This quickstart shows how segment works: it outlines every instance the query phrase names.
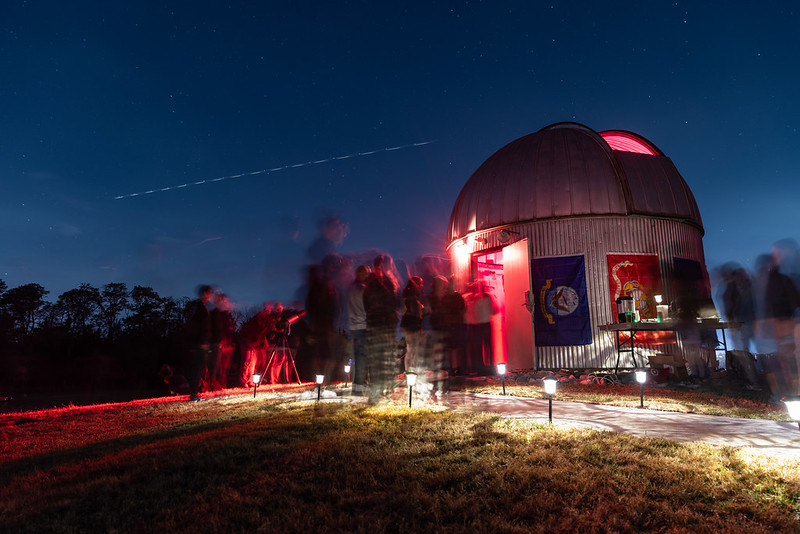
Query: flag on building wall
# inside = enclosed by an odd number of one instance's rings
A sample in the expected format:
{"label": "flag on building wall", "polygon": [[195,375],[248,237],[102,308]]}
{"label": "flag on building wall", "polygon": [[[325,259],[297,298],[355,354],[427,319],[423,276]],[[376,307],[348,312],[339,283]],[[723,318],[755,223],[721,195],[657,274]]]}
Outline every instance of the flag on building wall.
{"label": "flag on building wall", "polygon": [[[662,294],[662,285],[657,255],[633,254],[608,254],[607,263],[609,275],[609,284],[613,317],[618,317],[616,298],[623,296],[627,296],[633,299],[635,309],[638,310],[640,320],[657,318],[655,295]],[[675,343],[674,333],[667,331],[650,331],[636,333],[637,343],[654,344]],[[628,336],[627,332],[620,332],[620,341],[625,341]]]}
{"label": "flag on building wall", "polygon": [[532,259],[533,286],[536,293],[534,316],[535,343],[540,346],[558,346],[581,345],[592,343],[591,325],[587,295],[584,256],[566,256],[564,257],[540,258]]}
{"label": "flag on building wall", "polygon": [[618,312],[616,304],[616,299],[622,296],[628,296],[633,298],[635,309],[639,311],[639,319],[653,319],[657,317],[655,295],[663,293],[657,255],[629,254],[608,254],[607,259],[613,316],[617,317]]}

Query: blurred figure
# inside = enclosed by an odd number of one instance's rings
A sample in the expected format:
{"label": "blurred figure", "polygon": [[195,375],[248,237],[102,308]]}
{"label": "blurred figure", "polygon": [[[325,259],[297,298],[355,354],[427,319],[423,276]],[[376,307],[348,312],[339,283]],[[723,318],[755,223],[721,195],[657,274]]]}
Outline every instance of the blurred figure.
{"label": "blurred figure", "polygon": [[311,263],[316,264],[320,264],[326,256],[336,253],[337,249],[343,242],[350,230],[349,224],[341,219],[335,214],[329,214],[319,222],[319,237],[309,246],[308,253],[308,257]]}
{"label": "blurred figure", "polygon": [[[426,346],[426,366],[431,371],[432,401],[436,402],[443,400],[448,388],[448,384],[453,367],[451,361],[454,331],[457,326],[453,321],[458,321],[458,302],[450,288],[449,282],[444,276],[438,275],[433,278],[431,289],[428,299],[430,324],[430,330]],[[463,327],[463,308],[460,319]]]}
{"label": "blurred figure", "polygon": [[316,265],[310,265],[308,272],[308,291],[305,303],[305,308],[313,337],[311,366],[315,374],[323,374],[330,381],[335,381],[341,369],[336,363],[332,353],[331,346],[335,332],[334,328],[338,306],[338,300],[334,286],[329,280],[323,267]]}
{"label": "blurred figure", "polygon": [[703,353],[701,333],[697,321],[700,311],[700,300],[693,281],[676,277],[673,281],[673,290],[674,298],[670,305],[670,317],[674,318],[677,322],[676,332],[686,365],[688,373],[691,378],[703,380],[710,377],[710,368]]}
{"label": "blurred figure", "polygon": [[199,393],[202,379],[208,368],[211,334],[211,311],[213,307],[213,292],[211,286],[203,285],[198,288],[198,299],[191,301],[187,306],[187,321],[185,327],[186,338],[189,345],[189,383],[190,401],[200,401]]}
{"label": "blurred figure", "polygon": [[228,296],[221,292],[215,294],[215,308],[211,311],[212,343],[208,385],[211,390],[218,390],[228,388],[228,375],[232,356],[235,346],[235,322],[231,312],[233,307]]}
{"label": "blurred figure", "polygon": [[494,297],[489,291],[488,287],[484,280],[480,279],[472,283],[472,290],[465,298],[467,306],[468,355],[471,365],[471,374],[475,373],[485,376],[493,373],[494,367],[493,346],[491,320],[493,316],[500,312]]}
{"label": "blurred figure", "polygon": [[773,264],[772,256],[768,254],[763,254],[756,257],[753,284],[754,303],[756,319],[754,336],[755,335],[756,353],[767,358],[770,354],[774,355],[777,351],[777,346],[775,342],[775,336],[772,322],[767,319],[766,302],[766,287]]}
{"label": "blurred figure", "polygon": [[796,325],[795,314],[800,303],[800,295],[796,286],[790,277],[781,272],[781,261],[787,261],[788,257],[779,249],[774,249],[772,266],[770,267],[765,289],[764,316],[772,325],[777,349],[776,355],[779,374],[777,378],[777,386],[781,395],[793,395],[797,394],[798,365],[796,351],[795,329]]}
{"label": "blurred figure", "polygon": [[259,363],[263,359],[261,355],[266,353],[267,343],[267,337],[273,322],[273,308],[271,303],[265,303],[262,309],[244,322],[240,329],[239,338],[242,361],[240,376],[240,384],[244,387],[253,387],[253,373],[265,371]]}
{"label": "blurred figure", "polygon": [[397,297],[398,285],[392,257],[381,253],[373,260],[373,271],[367,281],[363,297],[367,324],[367,365],[370,387],[370,403],[374,404],[381,396],[391,392],[396,371],[396,359],[397,341],[396,334],[398,323],[398,301]]}
{"label": "blurred figure", "polygon": [[466,303],[462,295],[453,288],[453,279],[448,282],[448,288],[441,302],[448,332],[447,337],[446,348],[449,353],[449,359],[446,354],[446,363],[449,367],[450,372],[455,375],[463,375],[468,367],[467,360],[467,329],[465,321],[466,311]]}
{"label": "blurred figure", "polygon": [[[786,238],[777,241],[773,244],[772,251],[775,262],[780,267],[780,272],[789,278],[792,282],[797,291],[800,291],[800,247],[795,239],[791,238]],[[795,367],[800,374],[800,323],[797,312],[795,310],[794,319],[794,327],[793,331],[794,343]],[[795,379],[794,395],[800,392],[800,379],[796,374]]]}
{"label": "blurred figure", "polygon": [[772,257],[775,264],[779,266],[781,273],[789,277],[796,286],[800,286],[800,246],[797,241],[791,238],[785,238],[775,242],[772,247]]}
{"label": "blurred figure", "polygon": [[355,278],[348,291],[348,308],[349,330],[353,345],[353,365],[352,392],[358,395],[363,394],[366,390],[367,338],[367,319],[364,304],[364,294],[367,281],[370,275],[370,268],[362,264],[355,270]]}
{"label": "blurred figure", "polygon": [[752,279],[747,270],[737,264],[726,264],[722,270],[722,278],[725,285],[722,297],[723,307],[723,313],[726,320],[737,324],[729,329],[733,349],[750,352],[751,344],[754,340],[754,331],[756,314]]}
{"label": "blurred figure", "polygon": [[421,301],[421,296],[423,281],[421,277],[415,276],[410,278],[402,293],[403,312],[400,325],[406,340],[407,350],[405,357],[405,371],[418,372],[422,356],[422,320],[424,307]]}
{"label": "blurred figure", "polygon": [[171,396],[189,394],[189,382],[184,376],[178,373],[168,364],[163,364],[157,375],[162,379],[167,394]]}
{"label": "blurred figure", "polygon": [[273,326],[277,326],[281,321],[285,319],[284,314],[284,306],[282,302],[278,301],[273,304],[272,308],[272,312],[270,315],[271,320],[270,324]]}

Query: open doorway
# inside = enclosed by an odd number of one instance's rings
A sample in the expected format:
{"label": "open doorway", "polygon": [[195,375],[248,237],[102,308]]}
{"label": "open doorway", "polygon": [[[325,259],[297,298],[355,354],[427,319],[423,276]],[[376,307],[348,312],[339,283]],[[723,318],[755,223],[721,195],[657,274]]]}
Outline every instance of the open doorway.
{"label": "open doorway", "polygon": [[530,279],[530,265],[527,239],[523,239],[502,248],[475,254],[472,258],[472,281],[482,279],[490,289],[496,301],[499,312],[492,320],[492,340],[494,365],[502,362],[507,364],[510,370],[535,368],[533,336],[533,323],[531,314]]}
{"label": "open doorway", "polygon": [[474,256],[474,281],[483,280],[496,303],[499,313],[492,317],[491,324],[492,336],[493,368],[498,363],[507,363],[505,313],[505,290],[504,277],[503,250],[500,249]]}

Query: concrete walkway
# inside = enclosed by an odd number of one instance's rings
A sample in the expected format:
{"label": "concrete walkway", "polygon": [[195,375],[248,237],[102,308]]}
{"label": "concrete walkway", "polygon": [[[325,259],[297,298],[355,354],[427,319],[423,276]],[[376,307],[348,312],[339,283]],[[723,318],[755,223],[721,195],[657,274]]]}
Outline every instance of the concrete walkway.
{"label": "concrete walkway", "polygon": [[[553,424],[559,426],[582,427],[619,432],[645,437],[655,437],[684,442],[698,442],[735,447],[747,447],[759,454],[781,458],[800,459],[800,430],[797,423],[692,414],[561,401],[553,399]],[[448,395],[450,409],[490,412],[505,417],[542,423],[548,423],[548,400],[544,398],[531,398],[458,392],[454,391]]]}

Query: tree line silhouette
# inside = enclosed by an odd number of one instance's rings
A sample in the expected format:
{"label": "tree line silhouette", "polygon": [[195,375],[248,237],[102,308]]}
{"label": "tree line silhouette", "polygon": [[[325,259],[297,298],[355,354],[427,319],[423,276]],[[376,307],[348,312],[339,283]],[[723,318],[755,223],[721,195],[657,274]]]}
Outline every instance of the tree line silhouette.
{"label": "tree line silhouette", "polygon": [[164,363],[180,368],[183,364],[182,341],[188,298],[161,297],[153,288],[137,285],[130,289],[123,283],[109,283],[100,288],[85,283],[58,296],[54,303],[45,299],[50,292],[38,283],[30,283],[9,289],[4,281],[0,279],[0,396],[44,391],[105,390],[121,389],[158,392],[164,385],[157,372]]}

